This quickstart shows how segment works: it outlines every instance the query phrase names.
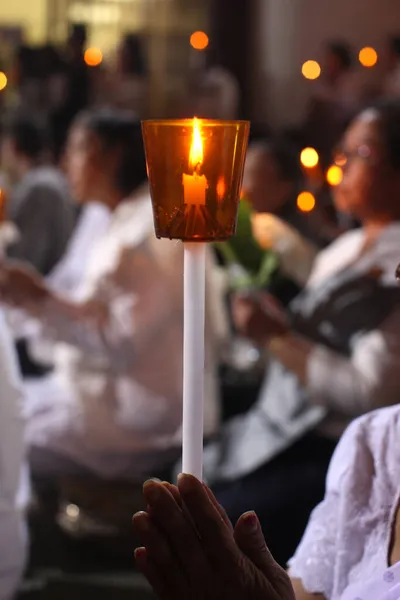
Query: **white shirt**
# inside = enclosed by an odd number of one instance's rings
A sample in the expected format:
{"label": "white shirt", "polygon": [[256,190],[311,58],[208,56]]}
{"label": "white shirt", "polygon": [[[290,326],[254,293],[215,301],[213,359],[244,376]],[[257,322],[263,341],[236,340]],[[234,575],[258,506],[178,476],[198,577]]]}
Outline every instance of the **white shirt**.
{"label": "white shirt", "polygon": [[[293,372],[287,370],[276,360],[271,360],[257,404],[247,413],[231,420],[223,429],[222,443],[223,451],[221,457],[218,447],[211,445],[205,451],[205,474],[210,479],[235,479],[249,474],[278,455],[309,431],[317,428],[322,434],[337,440],[352,419],[376,408],[397,403],[400,393],[400,306],[394,305],[377,327],[365,320],[377,318],[372,312],[381,308],[370,305],[374,298],[369,291],[358,287],[370,272],[379,282],[378,289],[395,302],[399,301],[395,272],[398,262],[398,247],[400,236],[400,223],[393,223],[385,228],[373,246],[360,256],[365,237],[363,230],[348,232],[319,254],[307,286],[307,293],[300,299],[302,317],[311,324],[314,312],[318,312],[318,332],[331,340],[338,336],[349,348],[348,352],[338,352],[327,346],[316,343],[308,359],[306,386],[302,386]],[[357,320],[356,310],[362,312],[362,326],[354,328],[352,323],[347,323],[349,309]],[[325,322],[320,313],[322,307],[331,309],[336,330],[327,316]],[[350,264],[351,268],[348,288],[345,280],[336,280]],[[375,302],[384,300],[381,294]],[[357,301],[352,305],[353,294]]]}
{"label": "white shirt", "polygon": [[110,210],[104,205],[96,202],[92,202],[85,205],[82,209],[76,226],[67,247],[65,254],[47,278],[47,280],[52,289],[61,292],[66,292],[71,295],[79,288],[86,269],[87,263],[91,253],[93,246],[97,241],[106,231],[109,225],[111,216]]}
{"label": "white shirt", "polygon": [[[106,477],[130,476],[138,478],[161,466],[166,455],[179,450],[182,400],[183,280],[183,248],[180,242],[156,239],[153,232],[153,220],[150,200],[147,196],[122,203],[113,214],[108,229],[93,249],[82,285],[78,291],[79,303],[66,303],[59,299],[51,300],[39,316],[47,332],[57,343],[54,348],[55,373],[43,381],[27,383],[28,441],[33,446],[53,451]],[[215,369],[213,326],[210,322],[206,338],[207,358],[205,373],[205,432],[210,433],[216,429],[218,420],[217,384]]]}
{"label": "white shirt", "polygon": [[334,454],[328,473],[325,499],[313,512],[302,541],[290,563],[290,576],[301,580],[308,593],[322,593],[327,600],[360,599],[360,593],[349,594],[354,584],[363,584],[371,578],[385,577],[388,584],[393,580],[387,575],[390,540],[400,499],[400,407],[396,406],[370,413],[353,422],[343,436]]}
{"label": "white shirt", "polygon": [[29,494],[29,486],[27,472],[23,465],[24,450],[23,441],[23,422],[21,416],[21,387],[16,358],[14,352],[13,343],[2,310],[0,316],[0,470],[0,600],[7,600],[12,597],[22,576],[27,552],[27,535],[25,527],[24,511],[27,505]]}

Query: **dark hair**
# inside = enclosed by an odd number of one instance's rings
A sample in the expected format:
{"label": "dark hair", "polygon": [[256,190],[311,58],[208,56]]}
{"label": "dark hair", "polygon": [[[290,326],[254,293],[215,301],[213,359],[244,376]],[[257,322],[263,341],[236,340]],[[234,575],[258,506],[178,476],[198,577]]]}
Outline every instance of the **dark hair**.
{"label": "dark hair", "polygon": [[3,136],[11,139],[15,145],[17,151],[21,154],[33,161],[37,161],[41,158],[48,145],[48,140],[46,131],[31,118],[25,115],[15,115],[5,123],[2,129]]}
{"label": "dark hair", "polygon": [[118,151],[120,159],[116,174],[115,184],[119,191],[126,195],[130,194],[147,179],[146,163],[142,138],[140,121],[122,111],[107,109],[90,111],[78,115],[75,121],[76,125],[84,127],[98,137],[106,151]]}
{"label": "dark hair", "polygon": [[147,68],[143,46],[143,41],[137,34],[127,34],[122,41],[121,49],[123,60],[123,67],[126,74],[138,75],[142,76],[147,74]]}
{"label": "dark hair", "polygon": [[82,46],[86,43],[87,37],[87,28],[85,24],[81,23],[76,23],[70,28],[70,32],[69,37],[70,41],[73,41],[78,43]]}
{"label": "dark hair", "polygon": [[388,99],[389,100],[384,99],[379,101],[369,108],[377,112],[379,121],[380,134],[385,148],[389,164],[395,169],[400,171],[400,100]]}
{"label": "dark hair", "polygon": [[400,36],[394,36],[389,39],[389,44],[391,51],[395,54],[400,58]]}
{"label": "dark hair", "polygon": [[285,181],[291,182],[297,185],[303,180],[303,174],[300,165],[299,154],[295,147],[285,138],[269,138],[256,141],[253,146],[263,149],[272,159],[276,165],[281,178]]}
{"label": "dark hair", "polygon": [[348,70],[352,66],[353,62],[353,57],[352,52],[349,45],[344,42],[336,41],[331,41],[326,46],[329,53],[333,54],[337,58],[343,69]]}

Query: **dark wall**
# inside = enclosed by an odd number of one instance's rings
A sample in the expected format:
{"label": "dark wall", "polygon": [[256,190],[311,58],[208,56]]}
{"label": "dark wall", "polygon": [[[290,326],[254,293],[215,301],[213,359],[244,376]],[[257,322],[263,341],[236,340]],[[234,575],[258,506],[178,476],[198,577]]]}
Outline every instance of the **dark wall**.
{"label": "dark wall", "polygon": [[211,4],[211,25],[210,62],[219,63],[231,71],[236,77],[241,87],[242,95],[241,117],[249,117],[249,109],[248,91],[249,85],[248,76],[251,47],[250,32],[251,8],[252,0],[213,0]]}

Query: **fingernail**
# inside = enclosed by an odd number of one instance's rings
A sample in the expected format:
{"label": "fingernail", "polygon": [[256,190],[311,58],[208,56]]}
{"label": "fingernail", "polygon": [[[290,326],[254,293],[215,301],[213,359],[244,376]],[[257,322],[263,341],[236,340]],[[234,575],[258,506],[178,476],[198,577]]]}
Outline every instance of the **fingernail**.
{"label": "fingernail", "polygon": [[144,547],[139,547],[134,550],[134,559],[140,564],[141,564],[145,563],[147,556],[146,548]]}
{"label": "fingernail", "polygon": [[254,534],[259,532],[259,521],[257,516],[255,512],[253,511],[249,511],[251,512],[248,512],[243,515],[244,523],[245,526],[249,533],[253,533]]}
{"label": "fingernail", "polygon": [[179,490],[183,492],[184,494],[188,494],[194,492],[195,490],[196,478],[190,475],[182,473],[178,475],[178,480]]}
{"label": "fingernail", "polygon": [[148,530],[149,526],[147,518],[147,513],[143,511],[136,513],[133,518],[133,522],[136,529],[141,531],[144,532]]}
{"label": "fingernail", "polygon": [[153,480],[149,480],[144,483],[143,490],[143,492],[147,501],[151,504],[155,503],[159,499],[160,493],[160,491],[157,483]]}

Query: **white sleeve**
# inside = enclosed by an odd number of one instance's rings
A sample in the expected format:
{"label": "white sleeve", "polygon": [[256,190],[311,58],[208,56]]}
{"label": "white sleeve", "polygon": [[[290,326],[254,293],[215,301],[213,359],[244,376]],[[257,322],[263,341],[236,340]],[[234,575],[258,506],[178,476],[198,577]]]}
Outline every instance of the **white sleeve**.
{"label": "white sleeve", "polygon": [[400,310],[396,310],[384,321],[380,327],[367,333],[361,333],[353,339],[351,355],[347,358],[321,345],[316,346],[309,358],[307,368],[307,387],[310,401],[315,404],[323,406],[350,416],[357,416],[377,408],[398,403],[400,391]]}
{"label": "white sleeve", "polygon": [[327,477],[325,499],[312,511],[306,530],[293,558],[289,562],[289,573],[292,579],[300,579],[306,591],[311,594],[323,594],[327,599],[332,597],[334,582],[335,566],[337,561],[342,527],[341,518],[341,503],[342,495],[346,493],[342,485],[345,476],[351,469],[358,456],[359,444],[359,438],[363,429],[363,418],[353,422],[344,433],[338,445],[332,458]]}
{"label": "white sleeve", "polygon": [[171,318],[181,317],[180,306],[182,302],[178,279],[181,273],[180,262],[176,254],[170,257],[169,266],[163,266],[158,256],[145,244],[140,248],[126,248],[121,252],[118,263],[111,273],[99,282],[86,302],[81,304],[66,301],[56,296],[52,296],[41,313],[40,319],[45,329],[45,335],[54,341],[60,341],[79,348],[100,359],[105,357],[119,368],[143,353],[148,344],[162,338],[163,328]]}
{"label": "white sleeve", "polygon": [[[21,415],[21,385],[16,358],[12,341],[3,313],[0,312],[0,469],[0,598],[7,598],[13,595],[21,577],[26,557],[26,534],[24,528],[23,510],[28,500],[29,489],[24,468],[23,423]],[[23,482],[24,489],[20,487]]]}

